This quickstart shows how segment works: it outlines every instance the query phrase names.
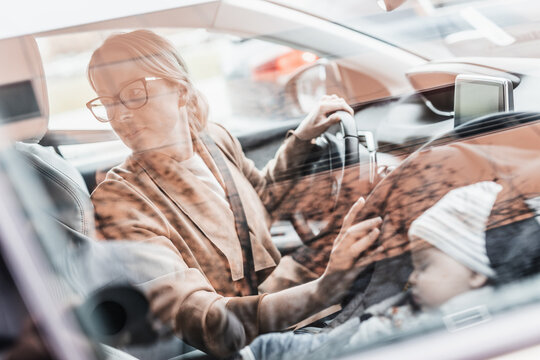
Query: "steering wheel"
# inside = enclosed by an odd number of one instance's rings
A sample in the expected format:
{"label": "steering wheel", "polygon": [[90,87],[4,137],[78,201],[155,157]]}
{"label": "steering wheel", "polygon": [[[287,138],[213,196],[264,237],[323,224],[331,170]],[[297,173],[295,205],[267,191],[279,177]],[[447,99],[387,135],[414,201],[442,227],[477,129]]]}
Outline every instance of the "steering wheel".
{"label": "steering wheel", "polygon": [[315,139],[316,148],[308,158],[307,162],[309,165],[306,170],[306,174],[312,174],[327,170],[343,172],[344,167],[360,162],[360,154],[363,149],[367,152],[364,146],[359,143],[356,122],[353,116],[344,111],[335,112],[340,116],[340,123],[331,127],[325,132]]}
{"label": "steering wheel", "polygon": [[[335,113],[340,116],[340,123],[331,127],[325,132],[318,137],[315,141],[317,147],[313,154],[308,160],[309,164],[308,173],[312,174],[324,171],[329,171],[333,179],[332,194],[335,198],[335,204],[339,199],[344,172],[346,167],[357,164],[359,168],[370,163],[370,173],[376,169],[376,160],[373,148],[369,150],[360,142],[355,118],[346,111],[339,111]],[[371,138],[367,143],[372,142]]]}
{"label": "steering wheel", "polygon": [[[357,165],[358,180],[367,165],[369,167],[370,181],[373,181],[377,166],[376,161],[376,156],[372,136],[368,141],[367,137],[364,132],[358,132],[355,118],[349,113],[345,111],[340,111],[336,112],[340,117],[340,122],[332,127],[315,139],[315,148],[306,161],[306,165],[304,175],[312,175],[323,172],[328,172],[332,182],[330,194],[333,197],[331,211],[335,210],[343,196],[342,185],[345,173],[345,169],[350,166]],[[304,237],[308,238],[314,235],[309,226],[307,226],[307,221],[302,213],[298,213],[293,216],[293,224],[298,234],[304,234]],[[359,136],[365,136],[366,138],[366,143],[372,145],[371,149],[366,148],[359,140]]]}
{"label": "steering wheel", "polygon": [[[355,118],[347,112],[343,111],[338,111],[337,114],[341,117],[340,123],[344,146],[344,151],[342,155],[344,160],[342,165],[347,166],[361,162],[360,161],[360,156],[361,148],[365,149],[367,151],[363,145],[361,146],[358,137],[358,133]],[[321,136],[323,136],[329,132],[327,132]]]}

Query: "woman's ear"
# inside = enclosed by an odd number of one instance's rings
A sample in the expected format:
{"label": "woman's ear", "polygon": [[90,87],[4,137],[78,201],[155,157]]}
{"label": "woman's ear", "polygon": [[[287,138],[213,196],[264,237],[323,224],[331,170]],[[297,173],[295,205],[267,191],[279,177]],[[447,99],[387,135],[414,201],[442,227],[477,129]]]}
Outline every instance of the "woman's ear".
{"label": "woman's ear", "polygon": [[178,89],[178,103],[179,107],[182,107],[186,105],[187,99],[187,93],[182,89]]}
{"label": "woman's ear", "polygon": [[178,103],[179,107],[181,107],[185,106],[187,101],[186,100],[186,96],[182,94],[182,95],[179,96],[179,100]]}
{"label": "woman's ear", "polygon": [[488,277],[482,274],[477,273],[473,271],[469,280],[469,284],[471,288],[471,289],[475,289],[479,288],[483,286],[487,283],[488,279]]}

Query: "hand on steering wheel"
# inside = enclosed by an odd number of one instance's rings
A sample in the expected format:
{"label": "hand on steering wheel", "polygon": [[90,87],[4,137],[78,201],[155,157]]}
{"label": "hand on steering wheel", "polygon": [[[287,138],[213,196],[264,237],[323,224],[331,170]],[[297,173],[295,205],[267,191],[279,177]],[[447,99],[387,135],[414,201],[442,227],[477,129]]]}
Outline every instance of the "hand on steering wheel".
{"label": "hand on steering wheel", "polygon": [[341,116],[335,112],[342,110],[353,116],[355,111],[348,105],[344,99],[339,97],[336,95],[324,95],[319,101],[317,105],[303,120],[295,131],[297,137],[303,140],[310,140],[315,138],[327,131],[331,126],[337,123],[341,120]]}
{"label": "hand on steering wheel", "polygon": [[[332,212],[343,200],[343,196],[349,196],[352,194],[342,194],[342,185],[346,167],[356,165],[359,180],[361,175],[361,168],[369,167],[370,183],[374,182],[371,174],[376,171],[376,158],[374,150],[369,150],[360,143],[354,111],[344,100],[334,95],[322,97],[317,107],[304,119],[295,132],[298,138],[305,139],[309,136],[317,137],[315,143],[317,149],[308,160],[305,175],[326,172],[331,179],[332,183],[328,193],[333,199],[332,204],[329,208]],[[298,211],[293,218],[293,225],[299,234],[304,234],[303,241],[308,242],[315,237],[315,232],[306,224],[310,216]],[[333,226],[333,221],[320,223],[320,229],[316,233],[323,232],[327,226]],[[339,127],[331,126],[340,123]],[[328,112],[333,112],[328,116]]]}

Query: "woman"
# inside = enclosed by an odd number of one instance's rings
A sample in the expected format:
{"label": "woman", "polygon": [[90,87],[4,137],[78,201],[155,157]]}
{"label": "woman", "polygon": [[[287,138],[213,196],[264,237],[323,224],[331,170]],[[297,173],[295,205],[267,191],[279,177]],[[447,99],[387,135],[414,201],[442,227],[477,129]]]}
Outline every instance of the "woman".
{"label": "woman", "polygon": [[224,356],[248,343],[260,333],[281,330],[338,302],[358,272],[354,265],[364,250],[371,245],[378,235],[379,218],[353,225],[354,218],[364,203],[360,199],[352,208],[337,239],[325,274],[317,280],[270,294],[258,294],[257,287],[275,268],[281,258],[269,235],[270,212],[277,207],[292,185],[275,185],[275,180],[302,164],[312,145],[310,141],[338,121],[338,117],[324,115],[338,110],[353,111],[344,101],[336,96],[325,96],[316,108],[285,141],[275,157],[261,172],[243,154],[240,144],[221,126],[207,122],[207,105],[200,93],[194,88],[182,60],[170,43],[150,31],[139,30],[129,33],[110,36],[93,54],[88,69],[89,81],[99,97],[86,104],[99,121],[109,121],[119,137],[132,151],[132,155],[121,165],[111,170],[92,194],[98,229],[104,239],[123,239],[163,244],[175,252],[182,267],[176,279],[166,282],[152,293],[151,302],[152,310],[173,326],[178,334],[193,345],[219,356]]}

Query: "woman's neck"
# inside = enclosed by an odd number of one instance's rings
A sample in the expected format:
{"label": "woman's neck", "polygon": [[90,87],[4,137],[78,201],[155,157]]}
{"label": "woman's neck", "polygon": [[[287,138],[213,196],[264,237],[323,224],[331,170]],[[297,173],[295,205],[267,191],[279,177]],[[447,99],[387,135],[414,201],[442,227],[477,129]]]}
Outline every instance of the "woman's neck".
{"label": "woman's neck", "polygon": [[141,150],[137,151],[133,151],[133,155],[141,155],[145,154],[158,153],[163,154],[177,161],[183,161],[189,159],[193,156],[194,152],[192,139],[190,138],[181,141],[177,141],[173,143],[160,145],[161,146],[155,146],[149,149]]}
{"label": "woman's neck", "polygon": [[190,138],[189,141],[170,145],[165,145],[155,150],[156,151],[169,157],[170,157],[179,162],[190,159],[194,155],[193,144]]}

